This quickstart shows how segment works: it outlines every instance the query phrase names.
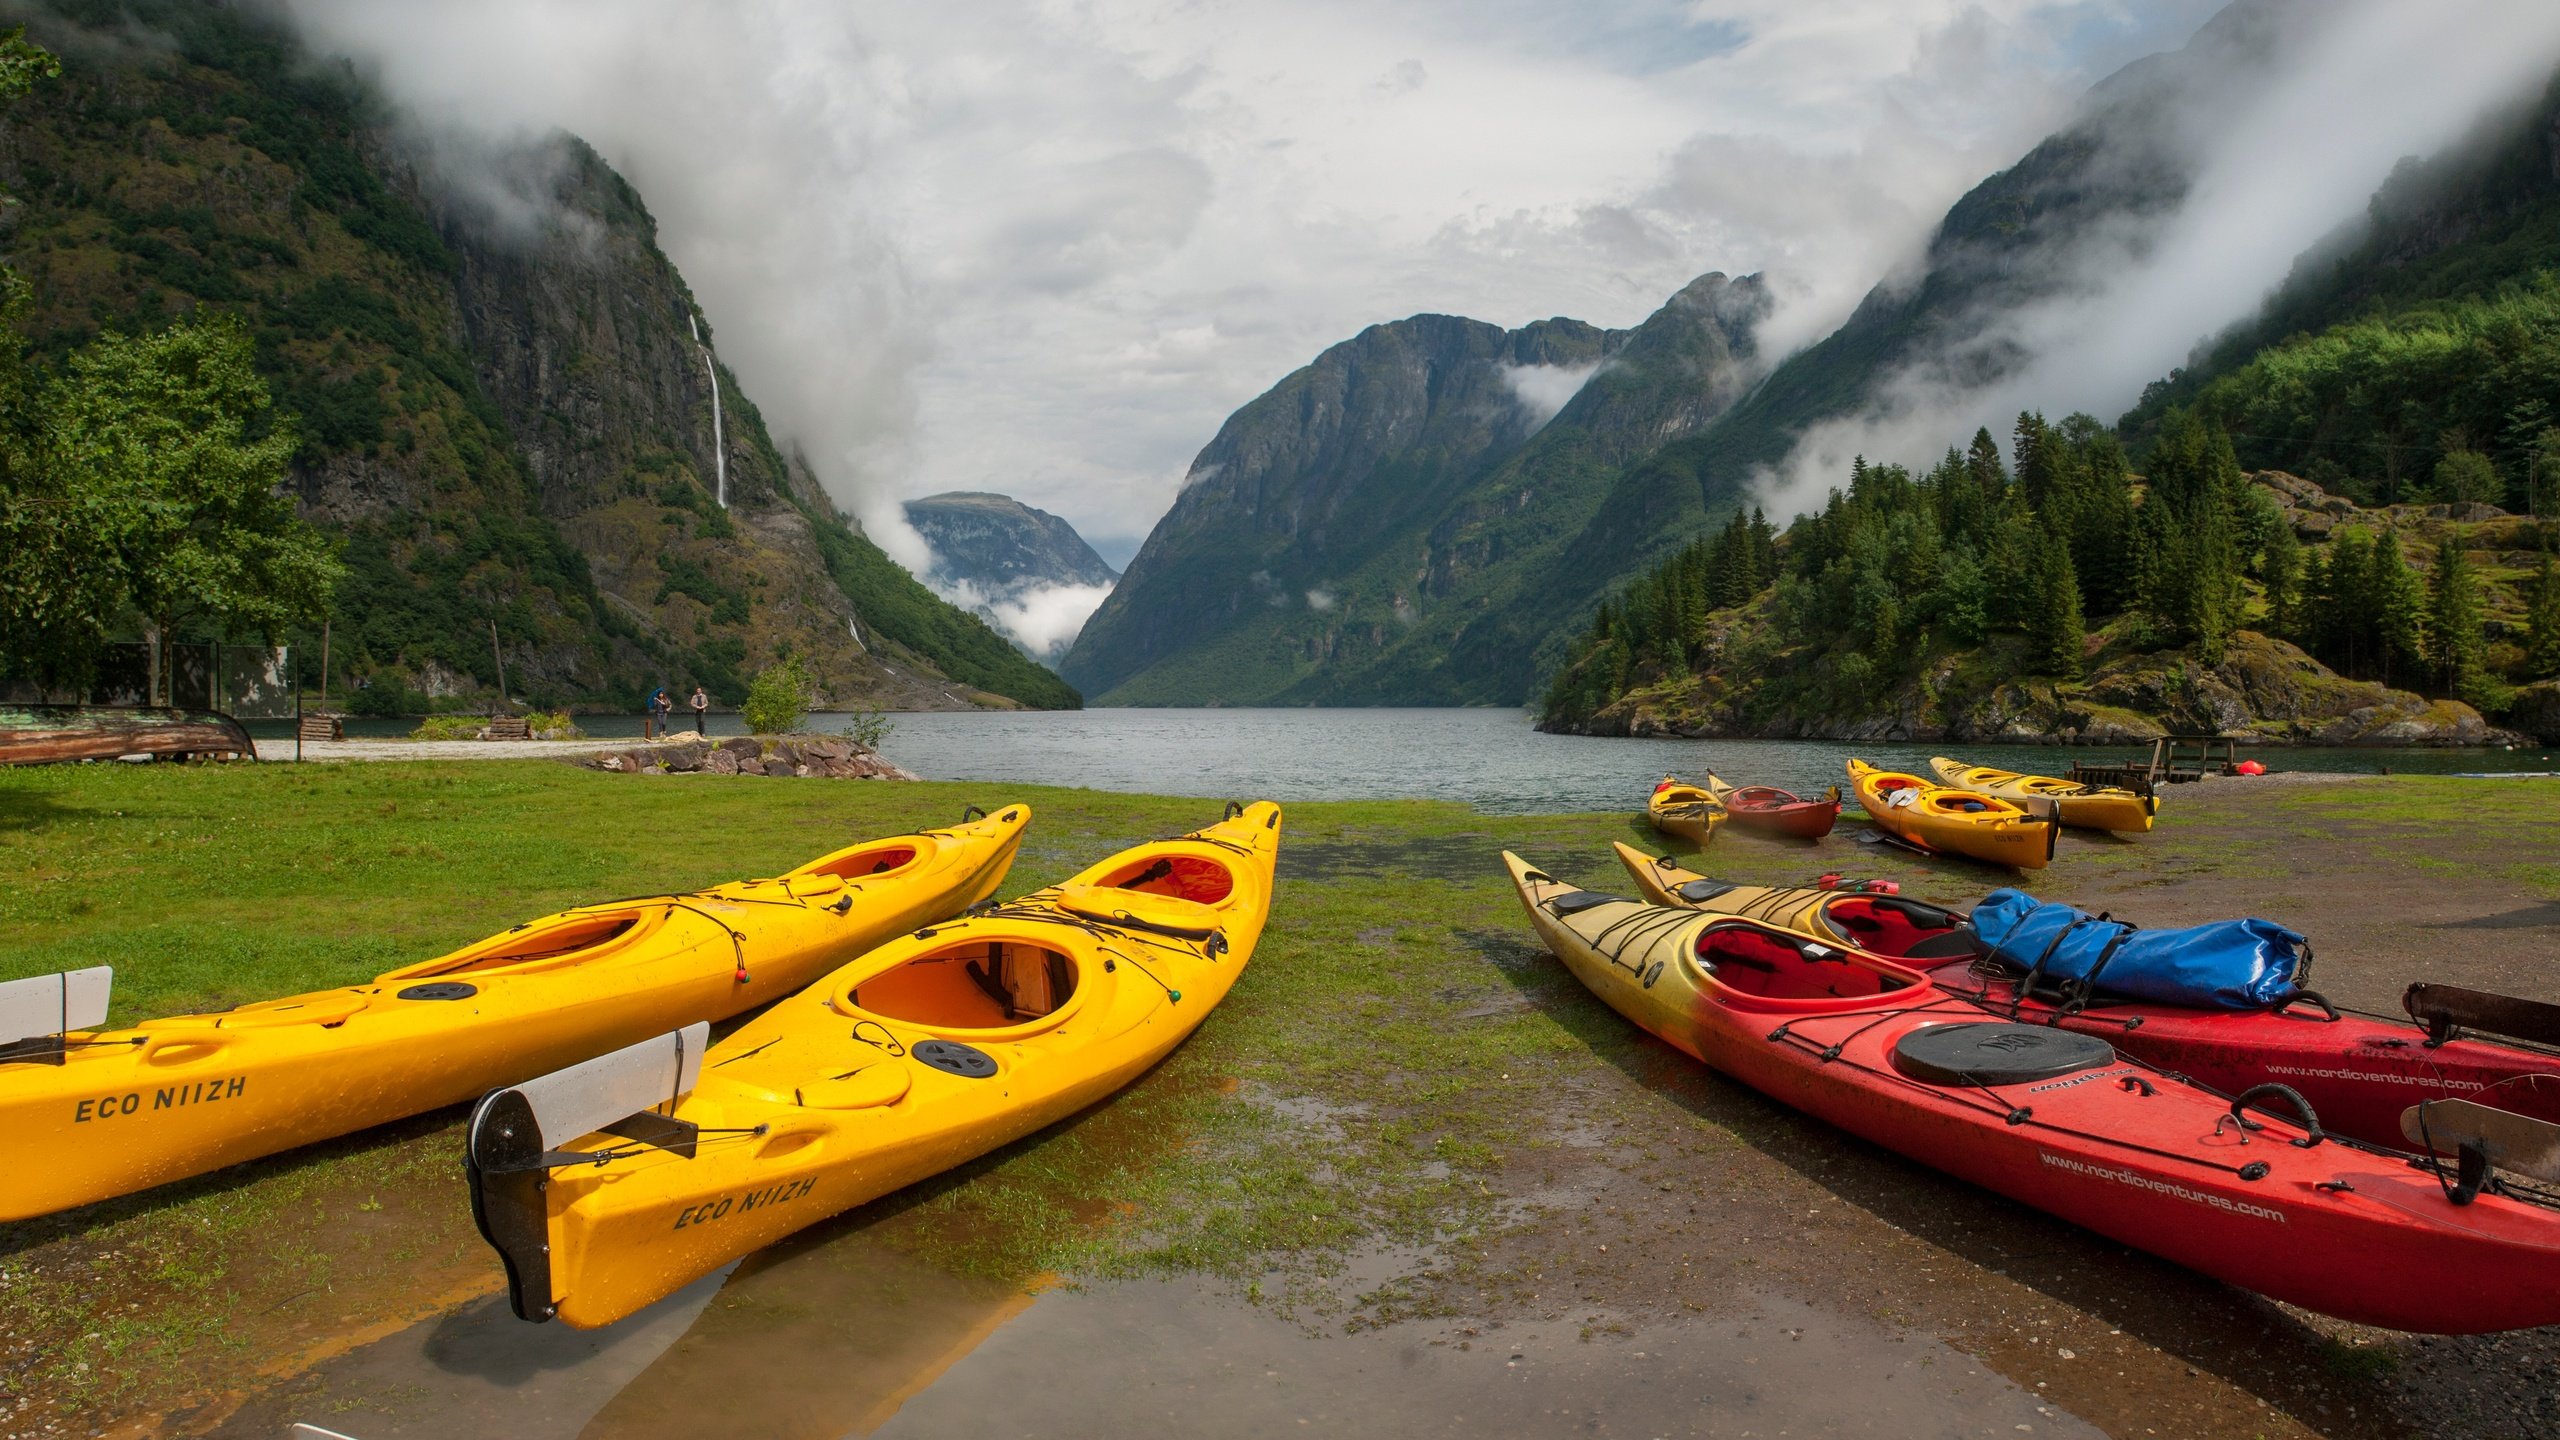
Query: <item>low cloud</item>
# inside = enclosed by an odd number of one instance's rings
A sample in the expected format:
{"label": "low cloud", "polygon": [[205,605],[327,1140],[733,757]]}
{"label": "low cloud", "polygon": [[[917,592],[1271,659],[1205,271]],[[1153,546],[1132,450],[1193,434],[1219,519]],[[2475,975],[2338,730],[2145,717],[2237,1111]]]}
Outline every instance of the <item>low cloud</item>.
{"label": "low cloud", "polygon": [[451,156],[568,129],[634,181],[717,332],[718,348],[784,444],[798,446],[836,501],[911,568],[928,559],[897,513],[900,499],[952,489],[997,489],[1064,516],[1088,535],[1141,534],[1176,496],[1188,462],[1232,410],[1364,325],[1429,310],[1514,325],[1559,314],[1624,328],[1700,272],[1767,272],[1783,302],[1766,337],[1780,349],[1823,330],[1882,269],[1915,249],[1954,194],[2022,151],[2086,82],[2136,52],[2178,42],[2216,0],[1837,0],[1635,0],[1605,9],[1522,0],[1155,5],[824,6],[753,0],[713,7],[676,0],[280,0],[316,47],[372,70],[422,134],[455,141]]}
{"label": "low cloud", "polygon": [[928,583],[942,598],[983,617],[1034,658],[1050,664],[1061,658],[1113,587],[1109,585],[1040,583],[995,593],[971,581],[934,578]]}
{"label": "low cloud", "polygon": [[1311,609],[1319,613],[1329,612],[1334,609],[1339,601],[1333,592],[1320,588],[1305,591],[1305,601]]}
{"label": "low cloud", "polygon": [[1602,361],[1581,365],[1503,365],[1500,369],[1501,378],[1513,394],[1534,430],[1547,424],[1599,370]]}
{"label": "low cloud", "polygon": [[2021,409],[2115,417],[2213,335],[2253,314],[2302,254],[2361,218],[2371,197],[2401,158],[2433,153],[2457,142],[2483,115],[2536,90],[2560,63],[2560,9],[2537,0],[2467,0],[2420,8],[2379,0],[2345,0],[2300,13],[2313,20],[2277,49],[2280,63],[2242,82],[2204,87],[2171,109],[2171,120],[2193,132],[2155,147],[2166,154],[2193,144],[2192,179],[2182,203],[2168,213],[2125,218],[2082,238],[2042,299],[2009,313],[1963,317],[1949,331],[1961,338],[1890,375],[1862,411],[1809,429],[1783,464],[1762,479],[1772,515],[1802,514],[1845,480],[1852,457],[1921,464],[1985,426],[2004,436]]}

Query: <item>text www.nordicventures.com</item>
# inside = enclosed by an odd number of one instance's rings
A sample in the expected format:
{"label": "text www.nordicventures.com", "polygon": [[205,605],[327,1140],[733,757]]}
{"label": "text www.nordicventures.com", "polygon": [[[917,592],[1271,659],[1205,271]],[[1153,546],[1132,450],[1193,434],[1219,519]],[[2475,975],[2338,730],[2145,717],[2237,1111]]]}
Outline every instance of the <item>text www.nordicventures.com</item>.
{"label": "text www.nordicventures.com", "polygon": [[2166,1195],[2231,1213],[2287,1223],[2287,1217],[2282,1211],[2192,1189],[2164,1180],[2110,1167],[2096,1165],[2047,1152],[2040,1152],[2045,1165],[2082,1175],[2109,1180],[2143,1190]]}

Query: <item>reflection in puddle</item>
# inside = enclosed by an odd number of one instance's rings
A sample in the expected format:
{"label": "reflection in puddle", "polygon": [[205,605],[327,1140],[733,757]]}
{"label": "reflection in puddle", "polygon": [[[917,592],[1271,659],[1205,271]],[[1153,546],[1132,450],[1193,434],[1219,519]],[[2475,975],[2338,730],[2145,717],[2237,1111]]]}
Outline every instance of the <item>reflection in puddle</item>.
{"label": "reflection in puddle", "polygon": [[369,1440],[654,1440],[735,1434],[767,1440],[1092,1435],[1148,1431],[1210,1437],[1312,1433],[1540,1437],[1576,1430],[1636,1435],[2094,1436],[2098,1433],[1946,1345],[1769,1296],[1742,1300],[1736,1313],[1598,1322],[1403,1323],[1347,1334],[1321,1333],[1206,1278],[1132,1282],[1026,1293],[1019,1285],[951,1276],[866,1236],[847,1236],[703,1282],[603,1332],[522,1325],[493,1298],[350,1354],[241,1411],[217,1434],[266,1440],[301,1419]]}
{"label": "reflection in puddle", "polygon": [[884,1440],[1164,1433],[1209,1437],[1313,1434],[1546,1437],[1573,1431],[1643,1436],[1858,1435],[1929,1437],[2100,1435],[1946,1345],[1772,1299],[1749,1306],[1749,1315],[1627,1321],[1589,1336],[1575,1321],[1532,1321],[1487,1328],[1460,1350],[1443,1325],[1412,1323],[1322,1337],[1205,1281],[1186,1280],[1051,1291],[956,1363],[873,1432]]}
{"label": "reflection in puddle", "polygon": [[870,1241],[853,1239],[790,1253],[750,1275],[741,1269],[679,1340],[598,1412],[580,1435],[597,1440],[695,1440],[704,1435],[751,1433],[774,1440],[823,1440],[868,1431],[1033,1302],[1021,1287],[984,1279],[955,1277]]}

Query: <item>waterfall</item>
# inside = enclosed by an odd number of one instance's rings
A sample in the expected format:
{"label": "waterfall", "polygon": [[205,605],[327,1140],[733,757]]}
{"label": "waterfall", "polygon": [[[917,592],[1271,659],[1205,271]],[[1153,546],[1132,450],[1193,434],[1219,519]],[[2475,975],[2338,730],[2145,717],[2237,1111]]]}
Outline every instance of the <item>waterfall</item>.
{"label": "waterfall", "polygon": [[716,370],[708,347],[701,344],[698,321],[692,313],[688,311],[688,323],[704,361],[710,384],[714,426],[715,466],[716,485],[715,498],[722,508],[727,508],[725,489],[725,446],[723,435],[720,393]]}

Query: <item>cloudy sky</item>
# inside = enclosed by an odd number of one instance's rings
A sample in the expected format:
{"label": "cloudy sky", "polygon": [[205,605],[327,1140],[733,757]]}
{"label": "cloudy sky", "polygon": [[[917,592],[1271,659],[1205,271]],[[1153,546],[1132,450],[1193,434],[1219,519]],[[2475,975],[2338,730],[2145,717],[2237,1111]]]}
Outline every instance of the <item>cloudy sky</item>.
{"label": "cloudy sky", "polygon": [[1099,1],[1004,4],[679,3],[675,0],[291,0],[309,36],[378,70],[424,131],[501,139],[563,127],[585,136],[639,185],[717,330],[721,352],[778,427],[802,444],[838,497],[911,564],[923,551],[895,518],[895,499],[950,489],[996,489],[1062,515],[1124,562],[1225,415],[1321,350],[1373,322],[1437,310],[1513,325],[1558,313],[1625,327],[1697,273],[1767,271],[1789,301],[1771,334],[1781,345],[1815,337],[1920,241],[1953,196],[2032,145],[2089,82],[2137,54],[2182,43],[2214,0],[1648,0],[1562,6],[1543,0]]}

